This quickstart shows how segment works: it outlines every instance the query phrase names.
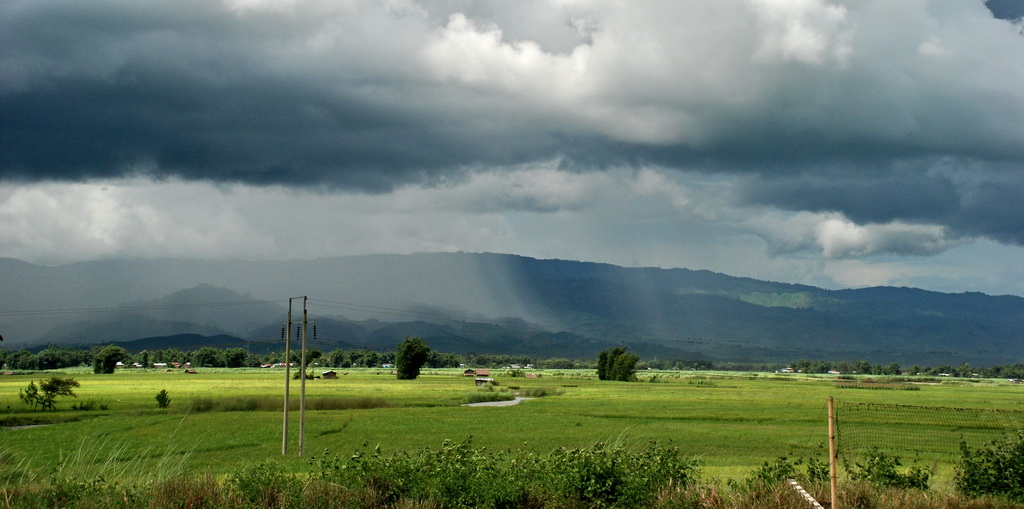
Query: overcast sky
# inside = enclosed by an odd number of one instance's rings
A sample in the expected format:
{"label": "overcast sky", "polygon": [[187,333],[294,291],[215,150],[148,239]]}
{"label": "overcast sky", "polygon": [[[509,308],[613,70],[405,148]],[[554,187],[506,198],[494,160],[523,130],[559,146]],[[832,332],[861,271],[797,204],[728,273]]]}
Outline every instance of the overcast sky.
{"label": "overcast sky", "polygon": [[943,0],[679,0],[626,2],[587,0],[167,0],[6,0],[0,3],[0,255],[45,264],[124,257],[297,259],[354,254],[438,251],[487,251],[642,266],[683,267],[832,288],[886,285],[1024,295],[1024,47],[1021,1]]}

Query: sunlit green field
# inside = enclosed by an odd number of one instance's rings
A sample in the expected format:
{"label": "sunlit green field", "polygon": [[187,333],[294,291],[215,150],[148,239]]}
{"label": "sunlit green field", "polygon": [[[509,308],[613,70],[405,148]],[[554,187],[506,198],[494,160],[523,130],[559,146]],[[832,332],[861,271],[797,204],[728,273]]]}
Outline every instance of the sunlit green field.
{"label": "sunlit green field", "polygon": [[[304,457],[299,457],[299,411],[290,412],[289,455],[282,456],[284,372],[276,370],[240,369],[200,369],[198,375],[150,370],[122,370],[110,376],[71,371],[0,377],[0,415],[8,425],[40,418],[57,424],[0,431],[0,484],[15,475],[40,474],[59,468],[68,473],[121,472],[125,475],[158,477],[180,471],[228,474],[247,464],[273,462],[292,472],[307,472],[309,458],[323,454],[325,449],[346,456],[366,444],[390,451],[438,447],[444,440],[471,441],[477,447],[545,452],[560,447],[587,446],[599,441],[641,445],[651,440],[676,445],[686,454],[699,458],[702,475],[711,478],[739,478],[766,461],[782,456],[827,459],[827,398],[833,396],[842,405],[856,403],[887,403],[941,407],[1024,410],[1024,387],[1003,381],[953,380],[918,386],[919,390],[856,390],[837,386],[835,378],[820,376],[707,372],[646,372],[634,383],[597,381],[590,371],[541,371],[538,379],[514,378],[492,371],[502,388],[544,387],[559,393],[506,407],[466,407],[461,405],[478,387],[456,370],[427,371],[414,381],[399,381],[385,371],[352,369],[335,380],[307,380],[305,389],[309,408],[328,398],[365,398],[380,408],[306,411]],[[57,412],[29,412],[17,395],[28,383],[54,375],[75,377],[81,384],[76,398],[58,398]],[[235,400],[257,398],[274,406],[272,410],[198,412],[191,409],[196,398]],[[956,456],[955,445],[946,451],[924,450],[913,459],[936,470],[939,484],[948,482]],[[154,396],[163,388],[171,397],[170,407],[159,410]],[[297,407],[301,381],[290,380],[292,404]],[[914,432],[927,442],[932,424],[925,422]],[[72,405],[91,402],[93,410],[71,410]],[[893,423],[877,422],[881,433]],[[913,445],[901,444],[904,455]]]}

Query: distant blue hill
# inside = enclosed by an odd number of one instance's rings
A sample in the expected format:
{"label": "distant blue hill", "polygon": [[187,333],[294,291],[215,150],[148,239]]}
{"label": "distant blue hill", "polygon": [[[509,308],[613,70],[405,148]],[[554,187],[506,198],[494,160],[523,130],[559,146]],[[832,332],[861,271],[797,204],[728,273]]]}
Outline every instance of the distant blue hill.
{"label": "distant blue hill", "polygon": [[319,330],[318,348],[393,348],[406,336],[422,336],[434,349],[453,353],[510,354],[544,357],[590,358],[611,345],[626,345],[645,358],[705,359],[742,362],[785,362],[798,359],[865,360],[875,363],[992,365],[1024,362],[1024,298],[973,293],[954,294],[893,287],[835,290],[731,276],[703,270],[623,267],[607,264],[484,253],[428,253],[424,254],[358,256],[284,262],[153,260],[115,260],[46,267],[0,258],[0,331],[9,350],[20,345],[126,343],[131,350],[154,349],[171,342],[176,349],[216,345],[246,346],[255,351],[281,349],[280,332],[292,295],[309,297],[291,301],[296,322],[305,303]]}

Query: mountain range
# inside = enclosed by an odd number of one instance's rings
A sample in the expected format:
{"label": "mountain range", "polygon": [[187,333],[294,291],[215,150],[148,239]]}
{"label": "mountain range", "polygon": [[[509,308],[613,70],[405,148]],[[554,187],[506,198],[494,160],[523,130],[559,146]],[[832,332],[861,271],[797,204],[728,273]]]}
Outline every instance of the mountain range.
{"label": "mountain range", "polygon": [[622,267],[606,264],[483,253],[429,253],[408,255],[372,255],[292,261],[111,260],[49,267],[12,259],[0,259],[0,333],[5,339],[4,348],[52,344],[84,345],[145,339],[153,346],[204,337],[219,345],[231,341],[261,350],[281,348],[281,330],[290,302],[294,321],[301,321],[303,304],[318,327],[317,348],[392,348],[406,336],[421,336],[436,350],[457,353],[499,353],[548,357],[588,358],[611,346],[626,345],[643,357],[746,362],[784,362],[801,358],[930,364],[1011,364],[1024,359],[1024,298],[973,293],[948,294],[911,288],[884,287],[837,290],[735,277],[703,270]]}

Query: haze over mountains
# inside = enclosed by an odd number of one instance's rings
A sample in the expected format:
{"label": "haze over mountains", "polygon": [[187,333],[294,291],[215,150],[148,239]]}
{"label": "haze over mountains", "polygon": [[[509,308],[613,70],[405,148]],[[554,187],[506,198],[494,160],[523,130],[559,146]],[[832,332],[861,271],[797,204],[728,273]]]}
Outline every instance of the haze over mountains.
{"label": "haze over mountains", "polygon": [[[317,321],[319,348],[392,348],[406,336],[421,336],[436,350],[458,353],[502,353],[549,357],[587,358],[612,345],[627,345],[643,357],[753,362],[783,362],[802,358],[931,364],[1011,364],[1024,358],[1024,298],[973,293],[947,294],[907,288],[873,288],[837,291],[684,269],[626,268],[612,265],[496,254],[440,253],[433,254],[357,256],[286,262],[261,261],[115,260],[46,267],[12,259],[0,259],[0,333],[5,339],[4,348],[51,344],[88,344],[145,340],[140,348],[176,346],[185,349],[204,344],[235,346],[232,341],[262,350],[282,348],[279,339],[289,297],[308,296],[310,318]],[[301,318],[299,299],[294,317]]]}

